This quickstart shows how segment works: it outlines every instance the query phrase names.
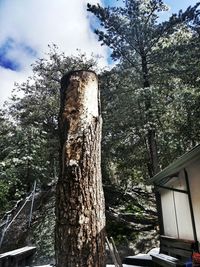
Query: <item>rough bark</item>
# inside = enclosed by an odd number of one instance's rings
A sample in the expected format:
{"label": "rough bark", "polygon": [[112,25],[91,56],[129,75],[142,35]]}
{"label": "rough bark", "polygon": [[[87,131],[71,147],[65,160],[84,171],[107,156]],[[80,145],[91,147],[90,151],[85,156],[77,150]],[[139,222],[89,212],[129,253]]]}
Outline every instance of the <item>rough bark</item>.
{"label": "rough bark", "polygon": [[[152,177],[157,173],[159,172],[159,168],[158,155],[156,139],[156,133],[155,126],[152,124],[153,118],[151,110],[152,106],[151,99],[150,95],[147,95],[145,101],[145,106],[147,114],[147,120],[150,125],[150,129],[148,129],[147,138],[146,142],[147,144],[149,156],[149,161],[148,168],[149,176]],[[142,58],[142,62],[143,82],[143,87],[146,88],[150,87],[150,83],[148,75],[148,71],[147,60],[145,55],[143,55]]]}
{"label": "rough bark", "polygon": [[102,184],[100,163],[101,119],[99,105],[99,97],[97,77],[94,72],[82,71],[75,71],[64,76],[61,82],[61,105],[59,118],[60,138],[60,176],[57,184],[56,197],[56,259],[57,267],[103,267],[105,255],[105,208]]}

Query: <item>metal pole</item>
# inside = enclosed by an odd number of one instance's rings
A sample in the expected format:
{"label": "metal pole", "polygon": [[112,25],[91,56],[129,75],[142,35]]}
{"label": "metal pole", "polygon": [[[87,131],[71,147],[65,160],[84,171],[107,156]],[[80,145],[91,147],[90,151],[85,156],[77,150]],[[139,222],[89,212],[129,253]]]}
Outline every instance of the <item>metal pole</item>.
{"label": "metal pole", "polygon": [[26,204],[28,202],[31,195],[29,195],[26,199],[24,203],[17,213],[13,218],[9,224],[8,225],[6,229],[4,230],[7,231],[13,222],[18,216],[21,212]]}
{"label": "metal pole", "polygon": [[34,183],[34,188],[32,192],[32,199],[30,212],[29,223],[29,228],[31,224],[32,216],[33,208],[35,195],[36,185],[36,179]]}
{"label": "metal pole", "polygon": [[8,214],[6,220],[5,226],[2,232],[2,234],[0,242],[0,248],[1,248],[4,238],[6,232],[10,217],[11,217],[11,214]]}
{"label": "metal pole", "polygon": [[194,214],[193,206],[192,201],[190,187],[189,183],[188,174],[186,170],[187,169],[184,169],[185,179],[188,192],[189,208],[190,206],[191,219],[193,231],[194,239],[196,246],[196,248],[194,249],[198,250],[198,242],[196,228]]}

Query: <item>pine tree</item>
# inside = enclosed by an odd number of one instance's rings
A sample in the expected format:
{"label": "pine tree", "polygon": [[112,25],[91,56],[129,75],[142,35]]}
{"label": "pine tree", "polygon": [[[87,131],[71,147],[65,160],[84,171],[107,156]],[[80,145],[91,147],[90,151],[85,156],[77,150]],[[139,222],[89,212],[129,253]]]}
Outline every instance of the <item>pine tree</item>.
{"label": "pine tree", "polygon": [[154,85],[152,73],[160,61],[159,52],[159,46],[162,46],[162,42],[176,31],[180,25],[194,20],[198,14],[198,3],[193,8],[189,8],[184,12],[180,11],[178,15],[172,15],[169,20],[158,24],[159,13],[167,10],[166,6],[162,0],[126,0],[123,7],[108,7],[104,8],[99,5],[92,5],[88,4],[88,11],[92,12],[100,21],[103,30],[95,30],[95,32],[99,37],[99,41],[111,48],[113,59],[120,59],[126,62],[128,68],[134,68],[139,74],[140,85],[137,86],[145,91],[144,103],[145,109],[145,115],[144,119],[148,129],[145,142],[146,143],[149,156],[149,176],[152,176],[159,171],[158,152],[156,138],[156,126],[154,120],[151,92],[151,86]]}

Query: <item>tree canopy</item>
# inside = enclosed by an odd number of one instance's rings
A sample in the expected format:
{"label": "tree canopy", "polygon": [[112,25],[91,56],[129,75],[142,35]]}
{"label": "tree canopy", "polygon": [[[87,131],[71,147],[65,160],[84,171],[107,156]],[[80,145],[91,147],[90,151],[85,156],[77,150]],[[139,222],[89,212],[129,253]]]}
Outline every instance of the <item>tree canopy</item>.
{"label": "tree canopy", "polygon": [[[152,176],[159,171],[161,164],[159,159],[160,147],[159,133],[161,125],[163,109],[160,104],[166,106],[170,96],[176,89],[177,79],[183,79],[184,73],[192,70],[198,76],[197,72],[193,68],[186,66],[192,64],[192,58],[188,59],[187,65],[181,51],[186,51],[187,47],[193,43],[196,39],[198,34],[199,16],[199,2],[193,7],[188,7],[185,12],[181,11],[177,14],[173,14],[168,21],[159,22],[159,13],[167,10],[167,7],[162,0],[146,0],[138,1],[126,0],[123,6],[117,7],[102,7],[99,5],[92,5],[88,4],[88,11],[92,12],[99,20],[101,27],[94,31],[98,36],[101,43],[110,47],[112,59],[119,59],[120,62],[118,66],[120,74],[123,79],[120,86],[121,94],[126,92],[128,86],[129,95],[128,104],[132,104],[129,108],[133,114],[138,113],[136,121],[132,120],[134,124],[139,119],[139,131],[143,131],[143,135],[139,139],[143,144],[143,152],[146,153],[146,161],[148,172],[148,176]],[[121,102],[120,106],[124,107],[125,102]],[[131,102],[132,97],[138,101]],[[172,83],[167,79],[173,79]],[[136,128],[137,123],[132,127]],[[198,61],[197,57],[194,58]]]}
{"label": "tree canopy", "polygon": [[[140,183],[146,183],[147,179],[200,141],[199,108],[200,93],[199,56],[199,3],[192,7],[171,16],[168,21],[161,21],[160,14],[168,9],[162,0],[147,0],[137,1],[127,0],[122,7],[104,7],[88,4],[88,10],[100,20],[100,27],[95,32],[99,37],[99,41],[111,49],[112,57],[117,62],[111,70],[99,70],[103,120],[102,165],[104,183],[119,186],[130,190],[133,185]],[[53,182],[57,178],[58,170],[58,134],[57,119],[59,107],[59,100],[60,80],[63,74],[70,70],[79,69],[87,69],[97,70],[96,58],[92,57],[88,60],[84,54],[77,56],[66,56],[54,45],[49,48],[48,58],[38,59],[33,66],[33,75],[24,84],[17,84],[13,93],[11,102],[1,110],[0,119],[0,145],[1,149],[0,158],[0,202],[3,208],[7,208],[7,204],[18,199],[30,190],[34,180],[38,180],[38,185],[42,188]],[[22,97],[17,96],[20,90]]]}

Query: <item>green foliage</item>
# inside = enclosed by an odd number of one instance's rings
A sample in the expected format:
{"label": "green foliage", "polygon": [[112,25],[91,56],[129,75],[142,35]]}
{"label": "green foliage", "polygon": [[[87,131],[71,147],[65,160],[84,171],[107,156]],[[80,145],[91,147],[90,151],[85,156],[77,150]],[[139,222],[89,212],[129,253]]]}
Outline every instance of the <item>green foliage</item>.
{"label": "green foliage", "polygon": [[130,228],[126,225],[124,223],[120,223],[113,220],[108,220],[107,223],[106,227],[106,231],[108,232],[110,236],[114,237],[114,238],[116,245],[119,245],[124,243],[128,243],[128,241],[134,242],[137,239],[138,233],[134,232],[133,231],[131,227]]}
{"label": "green foliage", "polygon": [[[195,119],[199,110],[197,106],[198,96],[197,90],[189,102],[184,95],[184,91],[191,91],[193,86],[199,88],[199,40],[198,36],[199,14],[199,3],[192,7],[171,16],[168,21],[158,22],[160,11],[165,12],[167,8],[162,0],[132,1],[124,1],[124,7],[104,7],[88,4],[88,10],[99,19],[101,27],[95,31],[101,43],[110,47],[112,52],[112,58],[120,60],[118,65],[111,71],[103,74],[101,83],[103,103],[103,115],[105,123],[103,130],[103,150],[104,176],[110,177],[110,181],[126,187],[147,179],[156,172],[171,162],[175,158],[199,142],[199,132],[192,118],[195,113]],[[195,134],[189,134],[188,128],[195,129]]]}
{"label": "green foliage", "polygon": [[179,78],[168,80],[168,78],[162,79],[159,83],[157,78],[157,84],[146,89],[138,88],[136,79],[132,82],[132,77],[137,77],[136,73],[121,69],[119,64],[112,72],[106,73],[102,76],[101,82],[102,98],[102,108],[104,125],[103,128],[103,140],[102,147],[103,151],[104,175],[110,183],[117,184],[124,187],[130,187],[140,182],[145,182],[148,178],[148,165],[149,161],[145,142],[149,127],[149,123],[146,120],[146,113],[143,99],[145,94],[151,94],[152,106],[151,110],[154,126],[157,130],[156,137],[158,149],[160,165],[162,169],[169,164],[176,158],[184,153],[200,142],[200,127],[198,118],[200,113],[199,106],[199,87],[186,83]]}
{"label": "green foliage", "polygon": [[98,36],[101,43],[110,47],[112,51],[112,57],[115,59],[121,59],[126,62],[129,66],[134,67],[138,71],[145,72],[141,69],[142,57],[147,57],[148,64],[152,64],[156,63],[159,50],[155,49],[159,46],[163,46],[170,37],[170,36],[175,37],[174,34],[180,31],[180,26],[188,23],[190,27],[194,24],[198,17],[199,13],[198,8],[200,4],[198,2],[194,7],[190,7],[184,12],[180,11],[178,14],[174,14],[166,21],[159,23],[158,21],[160,12],[164,12],[169,10],[162,0],[135,0],[137,1],[128,0],[124,2],[124,6],[118,7],[102,7],[99,5],[94,5],[88,4],[88,10],[96,16],[100,22],[101,28],[94,31]]}
{"label": "green foliage", "polygon": [[[59,163],[58,164],[59,157],[58,153],[59,149],[58,129],[57,120],[59,110],[60,86],[60,80],[64,73],[76,69],[96,70],[96,60],[93,56],[88,60],[84,54],[68,57],[58,51],[57,47],[54,45],[49,47],[49,52],[45,59],[38,59],[33,65],[33,76],[28,78],[28,80],[22,84],[17,84],[12,96],[12,101],[0,115],[0,146],[1,150],[0,157],[0,182],[2,179],[2,187],[6,183],[5,192],[1,194],[0,199],[4,203],[3,194],[8,201],[16,200],[25,195],[31,190],[35,180],[37,180],[37,186],[44,188],[50,183],[54,182],[58,175]],[[24,97],[19,97],[19,93]]]}
{"label": "green foliage", "polygon": [[1,211],[0,209],[0,215],[2,215],[1,213],[2,213],[7,209],[9,209],[8,197],[9,195],[9,184],[6,183],[8,182],[0,180],[0,203]]}
{"label": "green foliage", "polygon": [[[1,161],[0,166],[0,174],[2,178],[7,179],[15,183],[12,185],[16,188],[12,190],[12,196],[19,197],[21,193],[25,192],[29,192],[35,180],[39,180],[41,184],[46,182],[48,175],[48,167],[50,163],[47,158],[47,146],[46,133],[38,130],[40,129],[29,126],[28,128],[15,127],[12,137],[10,141],[12,146],[9,152],[5,158]],[[21,192],[19,190],[20,187]]]}
{"label": "green foliage", "polygon": [[[100,73],[100,85],[102,100],[103,129],[102,152],[102,170],[104,183],[121,187],[125,190],[139,183],[144,183],[152,173],[152,146],[156,144],[156,152],[159,159],[159,167],[163,168],[176,158],[196,144],[200,142],[199,107],[200,96],[199,71],[200,64],[199,55],[199,4],[171,16],[170,20],[159,23],[159,13],[168,9],[162,0],[149,0],[135,1],[127,0],[122,7],[112,7],[104,8],[98,5],[88,5],[88,9],[100,20],[101,28],[96,31],[101,43],[110,47],[113,59],[118,60],[118,64],[110,70]],[[7,205],[5,200],[16,200],[29,191],[35,179],[41,188],[54,181],[58,175],[59,166],[57,117],[59,109],[59,100],[60,80],[63,74],[74,69],[88,69],[97,70],[95,58],[87,59],[84,54],[69,57],[59,52],[57,47],[54,45],[50,47],[46,58],[37,60],[33,66],[33,75],[24,84],[17,84],[12,96],[12,103],[7,106],[7,110],[1,111],[0,116],[0,199],[3,208]],[[136,212],[135,208],[127,205],[127,211]],[[23,97],[19,98],[18,92],[22,93]]]}
{"label": "green foliage", "polygon": [[127,213],[133,213],[136,214],[134,213],[141,214],[141,209],[137,206],[132,203],[127,203],[126,205],[125,203],[124,212]]}
{"label": "green foliage", "polygon": [[54,240],[55,218],[54,209],[55,203],[55,199],[53,198],[48,198],[48,203],[44,201],[44,205],[41,208],[36,215],[36,223],[33,225],[31,235],[32,239],[31,242],[32,242],[36,245],[37,249],[35,257],[35,264],[45,264],[51,260],[55,258],[54,244]]}
{"label": "green foliage", "polygon": [[[168,47],[171,47],[172,41],[175,37],[177,43],[179,43],[180,36],[179,32],[182,25],[186,26],[186,30],[190,26],[188,22],[193,22],[198,14],[198,4],[192,8],[188,8],[185,12],[180,11],[178,15],[172,15],[169,20],[162,23],[158,23],[159,13],[167,10],[166,6],[162,0],[135,0],[137,1],[126,0],[123,7],[106,7],[104,8],[99,5],[92,5],[88,4],[88,11],[92,12],[99,20],[102,30],[96,29],[95,32],[98,36],[101,43],[110,47],[112,51],[112,58],[119,59],[124,63],[121,65],[122,69],[124,64],[126,68],[131,69],[130,73],[137,72],[137,82],[136,87],[140,92],[139,107],[137,110],[143,109],[142,116],[142,127],[146,134],[144,137],[143,143],[146,150],[148,176],[154,176],[159,170],[158,149],[156,136],[158,131],[157,124],[155,118],[157,115],[153,110],[157,111],[154,104],[154,90],[157,86],[155,81],[159,75],[159,72],[164,70],[160,68],[160,57],[164,46],[169,53]],[[133,90],[136,88],[133,85]],[[170,57],[168,53],[167,57]],[[133,91],[132,95],[135,95]]]}

